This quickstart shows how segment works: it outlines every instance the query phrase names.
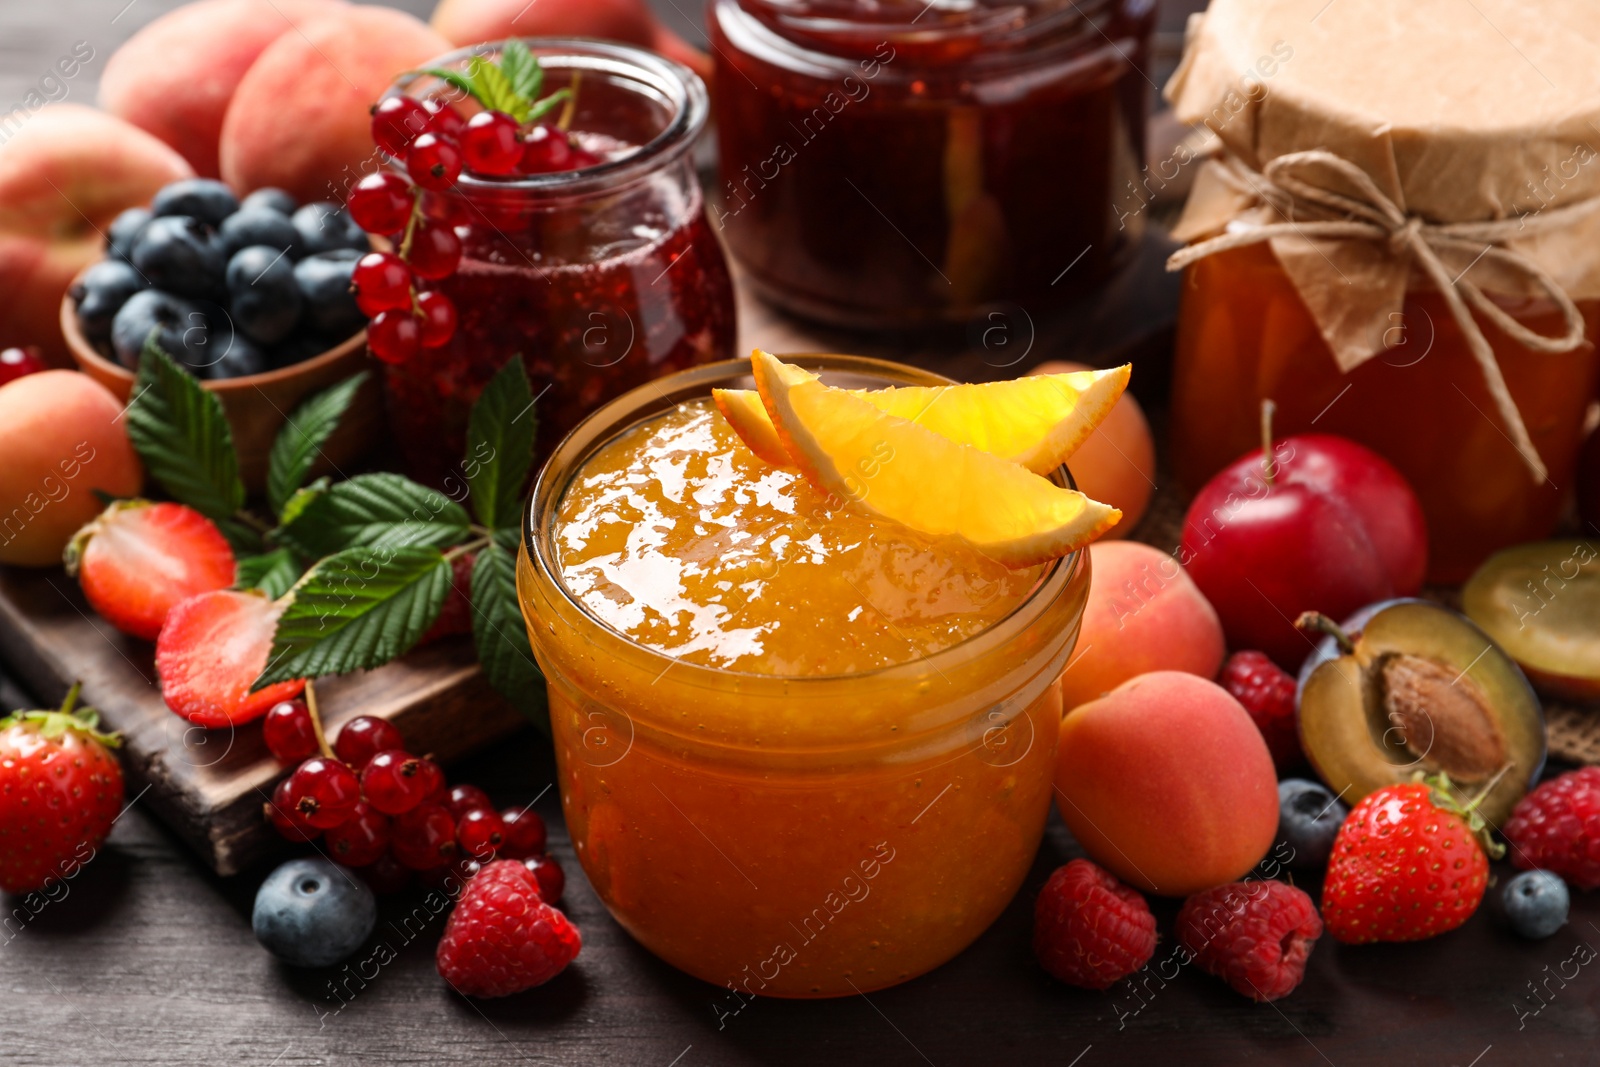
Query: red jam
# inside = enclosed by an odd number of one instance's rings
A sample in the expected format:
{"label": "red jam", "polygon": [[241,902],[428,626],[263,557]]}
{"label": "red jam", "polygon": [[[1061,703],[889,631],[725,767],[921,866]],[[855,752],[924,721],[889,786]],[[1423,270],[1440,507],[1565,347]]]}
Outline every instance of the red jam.
{"label": "red jam", "polygon": [[792,311],[837,324],[884,328],[964,320],[999,302],[1042,311],[1103,282],[1138,239],[1140,217],[1119,208],[1140,167],[1148,79],[1142,71],[1155,12],[1151,0],[982,0],[956,5],[899,0],[715,0],[710,16],[721,184],[714,212],[734,254],[763,296]]}

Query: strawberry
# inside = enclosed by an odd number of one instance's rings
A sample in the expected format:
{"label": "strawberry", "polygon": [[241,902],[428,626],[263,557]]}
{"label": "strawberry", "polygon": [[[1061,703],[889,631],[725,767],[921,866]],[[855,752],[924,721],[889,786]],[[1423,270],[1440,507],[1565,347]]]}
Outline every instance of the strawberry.
{"label": "strawberry", "polygon": [[95,855],[120,812],[123,796],[123,777],[119,765],[106,746],[116,746],[118,738],[97,731],[98,716],[90,709],[73,710],[80,688],[74,684],[59,711],[22,711],[0,720],[0,890],[20,895],[41,889],[53,878],[70,878]]}
{"label": "strawberry", "polygon": [[77,532],[67,547],[64,560],[68,575],[76,575],[91,606],[118,630],[150,641],[157,637],[169,611],[180,601],[199,594],[229,587],[235,580],[235,560],[230,546],[216,526],[199,512],[179,504],[135,500],[112,503],[100,516]]}
{"label": "strawberry", "polygon": [[439,974],[461,994],[483,997],[506,996],[547,982],[561,972],[579,954],[582,939],[576,927],[559,911],[543,901],[536,875],[518,860],[500,860],[486,865],[467,882],[457,906],[448,919],[436,956]]}
{"label": "strawberry", "polygon": [[1451,796],[1449,780],[1442,775],[1429,781],[1386,786],[1366,796],[1350,812],[1335,839],[1322,894],[1322,915],[1329,934],[1346,944],[1421,940],[1452,930],[1464,923],[1479,906],[1487,886],[1488,860],[1478,838],[1482,836],[1496,857],[1504,850],[1486,837],[1483,820],[1473,809],[1489,788],[1463,808]]}
{"label": "strawberry", "polygon": [[190,598],[173,607],[156,640],[155,661],[163,695],[171,711],[203,727],[236,725],[259,718],[277,703],[294,698],[304,689],[304,680],[280,681],[251,694],[250,687],[266,666],[282,605],[255,593],[219,589]]}

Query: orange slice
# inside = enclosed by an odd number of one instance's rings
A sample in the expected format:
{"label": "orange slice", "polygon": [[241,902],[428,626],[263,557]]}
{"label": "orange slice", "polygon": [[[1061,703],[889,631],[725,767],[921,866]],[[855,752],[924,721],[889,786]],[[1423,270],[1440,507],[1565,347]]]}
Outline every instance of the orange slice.
{"label": "orange slice", "polygon": [[814,485],[871,513],[931,536],[957,538],[1008,567],[1025,567],[1063,556],[1091,542],[1120,519],[1120,512],[969,444],[953,441],[914,421],[884,412],[860,395],[826,386],[814,375],[758,350],[751,358],[759,392],[777,437],[794,463]]}
{"label": "orange slice", "polygon": [[[1108,415],[1128,383],[1131,365],[1116,368],[1034,376],[992,383],[926,387],[911,386],[849,391],[883,412],[913,421],[957,443],[967,444],[1038,473],[1047,475],[1067,459]],[[779,466],[791,465],[758,394],[750,390],[713,390],[719,409],[751,450],[767,462]]]}

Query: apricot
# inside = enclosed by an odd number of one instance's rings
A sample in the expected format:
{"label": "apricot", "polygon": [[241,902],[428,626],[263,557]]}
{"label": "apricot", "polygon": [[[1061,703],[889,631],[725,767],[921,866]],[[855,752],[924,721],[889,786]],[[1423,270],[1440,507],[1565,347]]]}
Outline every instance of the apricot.
{"label": "apricot", "polygon": [[49,370],[16,379],[0,389],[0,481],[0,564],[42,566],[58,564],[70,537],[104,509],[95,489],[116,497],[137,496],[143,481],[142,467],[126,435],[121,406],[106,388],[77,371]]}
{"label": "apricot", "polygon": [[1064,821],[1090,857],[1128,883],[1161,896],[1181,896],[1239,879],[1261,860],[1275,840],[1279,810],[1276,775],[1268,748],[1243,706],[1217,684],[1184,672],[1157,671],[1131,679],[1104,697],[1070,711],[1063,720],[1056,777],[1058,809]]}
{"label": "apricot", "polygon": [[68,366],[71,360],[60,327],[60,303],[73,277],[103,254],[104,230],[124,208],[145,204],[166,183],[193,175],[189,166],[178,153],[152,135],[123,120],[79,104],[53,104],[30,116],[10,137],[0,137],[0,346],[38,345],[52,365]]}
{"label": "apricot", "polygon": [[[1131,393],[1124,392],[1103,422],[1068,460],[1068,466],[1080,490],[1093,499],[1107,503],[1123,512],[1122,520],[1100,539],[1125,537],[1136,527],[1147,508],[1155,488],[1156,458],[1152,432],[1140,405]],[[1092,369],[1084,364],[1054,360],[1032,369],[1031,374],[1067,373]]]}
{"label": "apricot", "polygon": [[710,58],[661,24],[645,0],[440,0],[430,20],[433,29],[459,46],[514,37],[592,37],[619,41],[653,50],[690,67],[703,78],[710,77]]}
{"label": "apricot", "polygon": [[371,134],[369,110],[398,75],[453,50],[452,44],[407,13],[373,6],[339,5],[268,44],[237,85],[223,121],[219,149],[221,177],[241,193],[265,186],[281,187],[304,201],[344,201],[350,187],[378,165]]}
{"label": "apricot", "polygon": [[278,37],[339,5],[337,0],[201,0],[175,9],[143,27],[113,53],[107,63],[99,90],[99,104],[106,110],[146,130],[180,152],[199,175],[219,176],[218,146],[226,110],[238,84],[264,49]]}
{"label": "apricot", "polygon": [[1158,670],[1182,671],[1209,679],[1218,674],[1226,649],[1219,616],[1176,559],[1153,547],[1137,542],[1098,542],[1090,549],[1091,571],[1090,589],[1074,654],[1060,681],[1064,706],[1070,708],[1105,694],[1135,676]]}

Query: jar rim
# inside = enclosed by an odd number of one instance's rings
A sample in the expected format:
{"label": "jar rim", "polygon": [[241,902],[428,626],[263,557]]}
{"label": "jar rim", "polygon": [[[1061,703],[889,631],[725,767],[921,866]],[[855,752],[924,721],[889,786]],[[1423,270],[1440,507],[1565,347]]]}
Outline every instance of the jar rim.
{"label": "jar rim", "polygon": [[[848,673],[806,675],[767,674],[685,662],[615,629],[594,614],[562,581],[554,547],[553,526],[564,491],[588,460],[620,434],[686,400],[709,396],[712,387],[754,387],[748,358],[705,364],[644,383],[594,411],[565,436],[540,470],[523,513],[523,547],[540,581],[596,628],[591,638],[600,651],[636,656],[666,668],[676,665],[674,683],[723,688],[731,679],[748,691],[768,687],[789,691],[847,684],[857,686],[877,681],[894,681],[982,656],[1011,642],[1044,616],[1080,575],[1088,556],[1084,548],[1052,561],[1031,590],[1005,616],[953,645],[899,663]],[[827,353],[802,353],[784,357],[820,374],[842,373],[907,385],[948,385],[956,382],[923,368],[867,357]],[[1077,489],[1064,463],[1050,477],[1057,485]]]}
{"label": "jar rim", "polygon": [[[638,46],[584,37],[519,37],[548,69],[600,72],[624,76],[648,88],[672,107],[672,118],[659,133],[627,155],[585,168],[531,175],[512,180],[477,177],[463,170],[455,184],[463,195],[539,192],[577,194],[616,187],[660,170],[686,154],[704,128],[709,114],[708,91],[697,74],[682,64]],[[463,66],[470,58],[498,55],[509,38],[463,47],[430,60],[423,67]],[[398,76],[383,97],[404,93],[431,75],[420,69]],[[402,165],[394,157],[381,153],[391,165]]]}

